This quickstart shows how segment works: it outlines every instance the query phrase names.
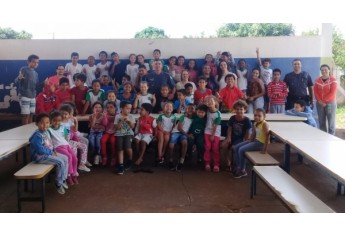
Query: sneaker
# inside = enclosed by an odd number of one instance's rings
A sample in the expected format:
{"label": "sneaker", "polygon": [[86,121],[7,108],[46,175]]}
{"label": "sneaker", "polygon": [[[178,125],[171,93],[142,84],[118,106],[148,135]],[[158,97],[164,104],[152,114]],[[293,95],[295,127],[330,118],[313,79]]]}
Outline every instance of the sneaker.
{"label": "sneaker", "polygon": [[92,164],[88,161],[86,161],[85,165],[88,167],[92,167]]}
{"label": "sneaker", "polygon": [[66,182],[64,181],[62,185],[64,189],[68,189],[68,186]]}
{"label": "sneaker", "polygon": [[95,155],[94,158],[94,165],[99,165],[100,161],[100,157],[101,159],[100,155]]}
{"label": "sneaker", "polygon": [[62,195],[65,194],[65,190],[63,186],[62,185],[57,187],[57,192]]}
{"label": "sneaker", "polygon": [[72,179],[74,183],[75,184],[79,184],[78,179],[78,177],[77,176],[73,176]]}
{"label": "sneaker", "polygon": [[132,161],[130,160],[129,160],[124,167],[126,171],[130,169],[131,169],[132,165]]}
{"label": "sneaker", "polygon": [[118,174],[119,175],[123,175],[124,173],[124,168],[123,164],[121,164],[118,169],[117,175]]}
{"label": "sneaker", "polygon": [[111,160],[110,166],[113,167],[116,165],[116,160],[117,159],[113,158]]}
{"label": "sneaker", "polygon": [[178,163],[177,167],[176,165],[176,170],[177,172],[181,172],[182,170],[183,163],[182,165],[182,163]]}
{"label": "sneaker", "polygon": [[241,178],[247,176],[247,172],[244,170],[245,171],[240,170],[238,171],[234,174],[234,178]]}
{"label": "sneaker", "polygon": [[78,168],[78,170],[85,171],[86,172],[90,172],[90,168],[89,168],[85,165],[79,165]]}
{"label": "sneaker", "polygon": [[164,157],[160,157],[162,158],[158,160],[158,164],[164,164],[164,163],[165,158]]}
{"label": "sneaker", "polygon": [[68,176],[67,181],[67,182],[69,186],[74,185],[74,183],[72,177],[73,176]]}
{"label": "sneaker", "polygon": [[217,172],[216,173],[220,171],[219,167],[218,166],[214,166],[213,168],[213,172]]}
{"label": "sneaker", "polygon": [[211,170],[211,169],[210,165],[206,165],[205,167],[205,171],[210,172]]}
{"label": "sneaker", "polygon": [[174,163],[171,161],[169,161],[168,166],[169,170],[174,171],[176,169]]}

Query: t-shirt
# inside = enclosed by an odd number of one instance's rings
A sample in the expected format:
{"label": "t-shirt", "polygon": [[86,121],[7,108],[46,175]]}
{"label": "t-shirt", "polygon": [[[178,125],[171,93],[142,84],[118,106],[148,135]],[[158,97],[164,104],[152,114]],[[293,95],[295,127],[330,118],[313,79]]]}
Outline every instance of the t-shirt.
{"label": "t-shirt", "polygon": [[[130,135],[134,135],[134,133],[132,129],[128,123],[126,122],[121,122],[122,124],[120,129],[116,129],[115,134],[115,136],[121,136]],[[124,117],[123,116],[122,114],[117,114],[119,115],[116,115],[114,122],[115,125],[119,124],[120,120]],[[131,123],[135,123],[135,119],[134,119],[133,115],[129,114],[127,117],[127,118]]]}
{"label": "t-shirt", "polygon": [[[120,113],[120,105],[121,101],[118,99],[117,98],[115,102],[116,106],[116,113]],[[103,107],[105,111],[106,109],[107,103],[110,101],[106,100],[105,100],[103,104]]]}
{"label": "t-shirt", "polygon": [[282,81],[280,79],[278,83],[274,81],[270,82],[267,87],[267,94],[270,99],[270,104],[276,104],[285,105],[287,94],[287,87],[285,83]]}
{"label": "t-shirt", "polygon": [[22,79],[18,79],[18,87],[19,95],[24,97],[31,98],[35,98],[36,96],[36,89],[37,85],[39,82],[38,73],[33,69],[28,68],[30,67],[22,67],[20,70],[22,74],[25,77]]}
{"label": "t-shirt", "polygon": [[104,90],[100,89],[98,93],[96,94],[94,93],[92,89],[88,91],[86,95],[86,101],[89,101],[91,105],[92,106],[95,102],[99,101],[103,103],[103,100],[104,102],[106,98]]}
{"label": "t-shirt", "polygon": [[176,116],[173,114],[169,115],[171,116],[167,116],[164,114],[160,114],[157,119],[157,122],[161,122],[161,125],[164,131],[169,132],[171,132],[176,121]]}
{"label": "t-shirt", "polygon": [[96,67],[99,68],[100,74],[100,78],[102,75],[106,75],[109,76],[108,68],[110,68],[110,64],[112,64],[108,61],[104,64],[103,64],[100,62],[98,63]]}
{"label": "t-shirt", "polygon": [[162,97],[161,93],[159,92],[160,93],[156,94],[156,102],[155,106],[153,110],[153,113],[158,113],[162,111],[164,107],[165,103],[170,102],[172,102],[172,100],[169,100],[168,97]]}
{"label": "t-shirt", "polygon": [[153,98],[152,94],[149,93],[145,95],[141,95],[140,99],[138,99],[138,108],[140,108],[143,103],[147,103],[152,104],[153,100]]}
{"label": "t-shirt", "polygon": [[193,117],[193,121],[190,128],[189,133],[195,135],[203,135],[205,130],[206,124],[206,120],[207,122],[206,116],[203,118],[199,118],[198,116],[194,116],[196,117]]}
{"label": "t-shirt", "polygon": [[129,97],[125,98],[123,93],[118,95],[118,100],[120,100],[120,102],[125,101],[131,103],[129,104],[133,104],[135,99],[135,94],[133,93],[131,93]]}
{"label": "t-shirt", "polygon": [[[186,132],[187,134],[189,130],[193,121],[193,119],[189,118],[184,115],[182,115],[179,119],[179,124],[180,122],[184,123],[182,125],[182,130]],[[172,133],[177,132],[181,132],[178,129],[177,125],[176,125],[173,130]]]}
{"label": "t-shirt", "polygon": [[164,72],[159,73],[161,74],[157,74],[154,72],[144,76],[142,79],[142,81],[147,81],[148,83],[149,88],[148,92],[152,94],[157,94],[159,93],[162,86],[163,85],[168,85],[170,89],[173,89],[174,85],[175,87],[175,83],[174,81],[170,75]]}
{"label": "t-shirt", "polygon": [[66,128],[64,126],[60,125],[58,125],[60,126],[56,129],[52,127],[49,127],[49,131],[51,135],[52,140],[54,148],[58,147],[62,145],[69,145],[65,137],[68,136],[68,132]]}
{"label": "t-shirt", "polygon": [[268,85],[272,80],[273,70],[268,68],[267,69],[262,66],[260,66],[260,77],[263,81],[265,85]]}
{"label": "t-shirt", "polygon": [[131,80],[129,81],[133,84],[135,84],[136,78],[138,73],[138,69],[139,65],[138,64],[130,65],[132,64],[127,64],[125,73],[130,76]]}
{"label": "t-shirt", "polygon": [[66,122],[62,122],[60,123],[62,127],[63,126],[67,131],[68,135],[67,134],[69,140],[71,133],[70,131],[72,126],[73,127],[75,125],[72,119],[70,119]]}
{"label": "t-shirt", "polygon": [[[180,111],[180,113],[185,113],[186,111],[186,105],[187,107],[190,103],[190,101],[186,99],[185,100],[185,105],[182,105]],[[180,100],[176,100],[174,103],[174,110],[178,111],[176,110],[179,108],[180,104]]]}
{"label": "t-shirt", "polygon": [[207,112],[207,119],[205,131],[205,134],[209,134],[212,135],[213,126],[215,125],[217,126],[216,129],[215,136],[220,137],[221,135],[221,114],[218,110],[215,112]]}
{"label": "t-shirt", "polygon": [[237,81],[238,87],[241,90],[246,90],[248,85],[248,81],[246,77],[244,76],[246,75],[248,71],[247,69],[243,69],[243,71],[239,69],[237,69],[237,73],[239,76]]}
{"label": "t-shirt", "polygon": [[71,89],[67,89],[64,91],[63,91],[59,89],[55,92],[56,94],[59,98],[60,102],[63,103],[67,101],[72,101],[72,96]]}
{"label": "t-shirt", "polygon": [[245,135],[248,129],[249,130],[251,127],[251,122],[249,118],[245,116],[243,120],[238,120],[236,119],[236,115],[232,115],[234,116],[231,116],[228,122],[228,127],[231,127],[232,131],[231,136],[232,143],[236,142],[237,140],[242,141],[243,141]]}
{"label": "t-shirt", "polygon": [[153,134],[153,124],[154,118],[149,115],[145,116],[140,116],[138,120],[138,124],[139,130],[138,128],[138,133],[143,134]]}
{"label": "t-shirt", "polygon": [[293,72],[289,73],[285,76],[284,81],[288,87],[289,93],[288,95],[291,97],[304,97],[308,95],[308,91],[307,88],[313,86],[313,83],[311,77],[307,72],[303,71],[301,73],[297,74]]}
{"label": "t-shirt", "polygon": [[199,103],[203,103],[205,99],[206,96],[211,95],[212,95],[212,91],[210,89],[206,89],[206,91],[202,93],[202,92],[199,91],[201,90],[196,90],[194,94],[194,98],[195,102],[199,104]]}
{"label": "t-shirt", "polygon": [[81,64],[77,63],[77,65],[73,65],[70,61],[70,63],[67,63],[65,67],[65,71],[69,73],[69,75],[67,76],[69,80],[70,87],[73,87],[74,86],[73,75],[77,73],[82,73],[82,70],[83,68]]}
{"label": "t-shirt", "polygon": [[186,100],[190,101],[188,102],[194,104],[194,94],[190,94],[192,95],[187,95],[186,98]]}
{"label": "t-shirt", "polygon": [[83,101],[87,100],[86,99],[86,94],[89,89],[88,87],[84,86],[83,89],[80,89],[76,87],[73,87],[71,90],[72,95],[74,95],[76,108],[79,114],[81,114],[83,111],[84,106]]}
{"label": "t-shirt", "polygon": [[83,68],[86,72],[85,74],[87,78],[86,81],[87,86],[90,87],[92,86],[92,81],[96,79],[96,74],[95,76],[97,66],[95,65],[94,64],[91,68],[88,64],[84,64],[83,67]]}
{"label": "t-shirt", "polygon": [[228,88],[230,87],[224,87],[220,92],[220,97],[222,101],[224,104],[224,108],[229,111],[233,109],[233,105],[237,100],[242,98],[243,96],[243,94],[242,91],[237,87]]}

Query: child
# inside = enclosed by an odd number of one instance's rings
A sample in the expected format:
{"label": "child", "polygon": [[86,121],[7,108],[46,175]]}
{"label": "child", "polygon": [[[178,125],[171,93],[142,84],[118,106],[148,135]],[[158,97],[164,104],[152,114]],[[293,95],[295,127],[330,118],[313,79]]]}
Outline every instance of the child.
{"label": "child", "polygon": [[147,75],[147,70],[145,66],[143,65],[139,65],[138,72],[134,87],[136,91],[140,91],[140,85],[141,81],[143,81],[144,76]]}
{"label": "child", "polygon": [[103,106],[105,108],[107,107],[107,103],[109,102],[113,102],[115,103],[116,111],[115,111],[117,114],[120,113],[120,100],[117,99],[115,91],[110,91],[112,90],[108,91],[107,96],[107,100],[104,101]]}
{"label": "child", "polygon": [[216,97],[211,95],[206,97],[205,102],[208,108],[206,125],[204,138],[205,144],[204,160],[205,164],[205,169],[207,172],[211,171],[211,154],[213,157],[213,172],[219,172],[220,170],[219,165],[220,167],[220,159],[219,148],[221,132],[221,114],[218,109],[217,110],[218,105]]}
{"label": "child", "polygon": [[270,104],[270,113],[284,113],[285,111],[285,104],[287,95],[288,95],[286,83],[281,80],[280,79],[281,75],[281,71],[278,69],[274,69],[273,72],[273,76],[274,80],[268,84],[267,89],[267,94],[269,98]]}
{"label": "child", "polygon": [[[133,106],[129,103],[124,100],[121,104],[121,113],[115,117],[115,121],[114,122],[115,126],[116,146],[118,157],[119,166],[118,173],[119,175],[123,175],[125,170],[130,169],[132,161],[132,139],[134,134],[133,129],[135,125],[135,121],[134,117],[130,113]],[[125,150],[127,154],[128,160],[126,166],[124,166],[124,150]]]}
{"label": "child", "polygon": [[96,79],[96,72],[97,66],[95,64],[95,57],[93,56],[89,56],[87,62],[89,63],[83,65],[83,72],[86,76],[86,83],[88,87],[91,87],[92,85],[92,81]]}
{"label": "child", "polygon": [[31,156],[32,161],[35,161],[35,163],[44,164],[52,164],[56,166],[56,173],[55,182],[57,190],[59,194],[65,194],[65,189],[69,189],[65,182],[67,178],[68,168],[68,158],[64,155],[55,152],[52,143],[51,136],[48,130],[50,123],[48,114],[44,113],[39,113],[36,117],[35,123],[38,128],[29,139],[30,144]]}
{"label": "child", "polygon": [[186,100],[186,94],[187,96],[185,89],[181,89],[177,91],[177,99],[174,103],[174,110],[178,113],[185,113],[188,105],[190,104],[189,100]]}
{"label": "child", "polygon": [[102,103],[102,105],[105,100],[105,94],[104,90],[101,89],[101,85],[100,80],[97,79],[92,82],[92,89],[90,89],[87,93],[85,98],[86,102],[84,107],[83,109],[83,113],[81,114],[85,114],[90,106],[93,107],[93,104],[98,101]]}
{"label": "child", "polygon": [[211,89],[206,88],[207,84],[206,79],[204,77],[200,77],[198,82],[199,86],[197,90],[195,91],[194,96],[194,100],[197,105],[200,104],[204,103],[205,96],[212,95],[212,93]]}
{"label": "child", "polygon": [[109,100],[106,104],[106,109],[104,113],[102,123],[105,128],[105,131],[101,139],[101,145],[102,165],[106,167],[107,161],[107,143],[110,143],[111,147],[111,151],[110,155],[111,157],[111,161],[110,165],[113,167],[116,163],[115,146],[116,145],[115,140],[115,135],[114,137],[115,130],[114,123],[116,111],[116,106],[115,102]]}
{"label": "child", "polygon": [[39,82],[38,75],[35,70],[38,66],[39,61],[39,57],[35,55],[30,55],[27,60],[28,66],[20,68],[19,74],[15,82],[18,84],[18,90],[20,106],[21,107],[22,123],[23,125],[27,124],[32,123],[32,117],[35,112],[36,102],[36,88]]}
{"label": "child", "polygon": [[164,104],[163,113],[158,116],[157,121],[157,128],[158,148],[158,161],[157,159],[158,164],[163,164],[164,162],[164,155],[169,142],[170,136],[170,134],[174,127],[175,127],[176,117],[173,113],[172,115],[173,109],[173,104],[170,102],[168,102]]}
{"label": "child", "polygon": [[[258,63],[260,67],[260,77],[263,82],[265,87],[265,91],[267,91],[267,87],[268,85],[272,80],[272,69],[269,68],[271,64],[271,60],[268,58],[266,58],[262,61],[261,61],[259,53],[259,48],[257,48],[256,51],[258,62]],[[264,98],[265,104],[264,106],[266,111],[268,111],[269,103],[269,98],[267,95],[267,93],[266,92]]]}
{"label": "child", "polygon": [[204,150],[204,133],[206,125],[206,116],[208,109],[208,108],[205,104],[201,104],[197,106],[196,111],[196,116],[193,117],[193,121],[191,126],[189,130],[188,139],[188,152],[189,157],[192,157],[192,153],[195,145],[197,152],[197,158],[198,164],[201,164],[203,160]]}
{"label": "child", "polygon": [[237,169],[234,175],[234,178],[241,178],[247,176],[247,173],[245,169],[245,152],[250,151],[257,151],[262,150],[261,153],[266,155],[269,142],[269,128],[268,124],[265,120],[266,113],[263,108],[259,108],[255,110],[254,117],[254,125],[249,140],[240,143],[236,145],[235,149],[236,157],[236,163]]}
{"label": "child", "polygon": [[259,77],[260,75],[259,69],[255,68],[252,71],[252,79],[249,84],[249,88],[247,100],[248,104],[248,113],[252,113],[258,108],[264,108],[264,99],[265,89],[264,85],[262,81]]}
{"label": "child", "polygon": [[226,85],[225,77],[229,74],[233,74],[235,78],[235,85],[237,88],[237,76],[233,73],[231,73],[229,67],[228,69],[228,65],[225,61],[221,61],[219,65],[219,68],[220,70],[217,77],[216,76],[216,80],[219,86],[219,90],[220,90],[226,87],[227,83]]}
{"label": "child", "polygon": [[191,83],[187,83],[186,85],[185,83],[186,99],[187,100],[189,100],[189,103],[193,103],[194,105],[194,91],[195,91],[192,84]]}
{"label": "child", "polygon": [[137,61],[136,60],[136,55],[132,53],[132,54],[129,55],[129,64],[127,64],[125,73],[130,76],[130,82],[133,84],[135,84],[135,81],[138,73],[138,69],[139,65],[134,63]]}
{"label": "child", "polygon": [[96,72],[96,76],[99,77],[103,75],[105,75],[109,76],[109,74],[108,70],[110,67],[110,63],[111,62],[107,61],[108,54],[106,53],[108,52],[102,51],[99,53],[99,57],[100,61],[97,65]]}
{"label": "child", "polygon": [[251,128],[251,122],[249,118],[245,116],[245,111],[246,113],[247,106],[246,102],[242,100],[239,100],[234,103],[233,107],[236,114],[230,117],[228,124],[227,137],[222,143],[221,147],[222,149],[222,153],[225,153],[226,157],[227,165],[226,170],[231,172],[237,168],[232,166],[232,162],[235,158],[230,154],[234,153],[232,151],[228,152],[229,148],[235,150],[237,144],[248,140],[249,136],[249,132]]}
{"label": "child", "polygon": [[[169,145],[169,169],[171,170],[175,170],[179,172],[183,169],[182,168],[186,155],[187,151],[188,137],[188,132],[192,123],[195,109],[195,105],[193,104],[189,104],[186,109],[186,110],[185,114],[180,117],[177,126],[172,131],[171,137]],[[179,141],[181,144],[181,156],[179,159],[177,166],[174,165],[173,160],[173,155],[174,147]]]}
{"label": "child", "polygon": [[156,94],[156,104],[153,110],[154,113],[162,113],[163,110],[166,103],[168,102],[172,102],[173,101],[169,99],[169,86],[165,84],[161,86],[160,93]]}
{"label": "child", "polygon": [[72,98],[72,102],[74,102],[76,106],[76,113],[78,114],[85,115],[84,111],[84,107],[86,102],[86,100],[85,100],[87,92],[89,89],[88,87],[84,85],[84,84],[86,80],[86,76],[84,74],[80,74],[80,73],[74,76],[75,85],[76,86],[71,89]]}
{"label": "child", "polygon": [[118,53],[114,52],[112,52],[111,55],[112,61],[110,65],[109,70],[110,78],[112,78],[116,83],[120,83],[126,67],[125,63],[121,61]]}
{"label": "child", "polygon": [[168,69],[169,67],[168,73],[174,80],[175,81],[177,80],[175,79],[177,67],[176,63],[177,59],[177,57],[176,56],[172,56],[169,58],[169,62]]}
{"label": "child", "polygon": [[141,65],[145,66],[147,72],[148,71],[150,70],[149,64],[145,62],[145,59],[143,55],[142,54],[138,54],[137,57],[137,62],[140,67]]}
{"label": "child", "polygon": [[181,81],[181,76],[182,72],[185,68],[185,64],[184,66],[185,61],[185,57],[183,56],[178,56],[177,61],[177,65],[175,69],[175,81],[177,82]]}
{"label": "child", "polygon": [[103,107],[102,103],[97,101],[93,104],[92,109],[93,113],[90,115],[89,120],[89,126],[90,130],[89,137],[89,142],[94,155],[94,165],[98,165],[100,161],[101,138],[105,129],[105,128],[102,121],[104,116],[102,112],[103,111]]}
{"label": "child", "polygon": [[100,77],[101,89],[102,90],[106,93],[111,90],[114,90],[114,87],[109,78],[109,76],[105,75],[103,75]]}
{"label": "child", "polygon": [[118,95],[118,98],[120,101],[121,102],[125,101],[131,104],[133,104],[135,99],[135,93],[133,91],[133,87],[131,83],[132,82],[127,82],[123,84],[124,88],[123,93]]}
{"label": "child", "polygon": [[217,67],[214,62],[214,59],[212,54],[206,54],[205,57],[205,65],[209,66],[210,70],[210,75],[213,75],[211,76],[216,77],[218,73],[217,68]]}
{"label": "child", "polygon": [[212,75],[211,74],[211,67],[209,65],[205,64],[202,69],[202,73],[201,76],[205,79],[207,83],[206,87],[212,91],[216,92],[217,91],[219,90],[219,87],[217,82],[216,81],[214,76]]}
{"label": "child", "polygon": [[238,87],[245,95],[246,93],[247,88],[248,84],[249,68],[249,67],[248,63],[247,65],[245,59],[241,59],[238,61],[238,65],[236,68],[236,73],[238,78],[237,83],[238,83]]}
{"label": "child", "polygon": [[240,99],[245,99],[246,97],[239,88],[235,86],[235,78],[233,74],[229,74],[227,75],[226,75],[225,79],[227,86],[220,91],[220,99],[222,102],[222,112],[228,113],[232,113],[233,111],[233,105],[235,102],[236,101]]}
{"label": "child", "polygon": [[155,96],[149,93],[148,92],[148,85],[147,81],[142,81],[140,84],[140,93],[137,94],[133,104],[134,113],[140,113],[140,108],[137,109],[137,107],[141,107],[142,104],[147,103],[152,104],[150,105],[155,106],[156,102],[156,100]]}
{"label": "child", "polygon": [[49,129],[49,132],[51,135],[53,145],[57,153],[59,153],[68,157],[68,177],[67,179],[68,185],[78,184],[78,180],[77,165],[78,161],[77,157],[72,149],[66,139],[68,134],[67,131],[64,126],[61,125],[62,116],[61,116],[60,112],[55,111],[50,114],[51,125]]}
{"label": "child", "polygon": [[55,85],[53,84],[49,84],[49,81],[48,84],[45,85],[43,92],[42,92],[37,96],[36,101],[36,114],[44,113],[48,113],[59,108],[60,104],[60,100],[58,96],[55,93]]}
{"label": "child", "polygon": [[135,163],[135,165],[139,166],[143,161],[143,159],[146,149],[147,145],[149,145],[153,138],[154,124],[153,125],[154,120],[155,119],[149,115],[152,111],[153,107],[151,104],[147,103],[143,103],[141,106],[140,112],[140,116],[138,120],[137,125],[138,131],[134,138],[136,149],[138,153],[139,156]]}
{"label": "child", "polygon": [[74,85],[73,76],[77,73],[81,73],[83,69],[82,65],[78,63],[79,58],[79,54],[76,52],[72,52],[71,57],[71,59],[72,61],[66,64],[65,69],[65,75],[68,78],[70,87],[73,87]]}
{"label": "child", "polygon": [[195,84],[197,83],[198,77],[198,72],[196,64],[196,60],[192,59],[191,58],[188,62],[188,64],[186,68],[189,74],[189,80]]}
{"label": "child", "polygon": [[121,85],[119,85],[117,84],[118,93],[119,95],[123,94],[124,90],[124,84],[128,82],[130,82],[130,76],[126,74],[125,74],[122,76]]}
{"label": "child", "polygon": [[65,77],[61,77],[59,83],[59,89],[55,92],[57,96],[58,96],[61,103],[68,102],[72,101],[72,95],[68,78]]}
{"label": "child", "polygon": [[313,127],[317,127],[316,122],[313,116],[313,112],[310,108],[309,106],[306,106],[306,102],[303,100],[297,100],[294,104],[294,108],[286,111],[287,116],[288,115],[305,117],[308,119],[304,122],[307,124]]}

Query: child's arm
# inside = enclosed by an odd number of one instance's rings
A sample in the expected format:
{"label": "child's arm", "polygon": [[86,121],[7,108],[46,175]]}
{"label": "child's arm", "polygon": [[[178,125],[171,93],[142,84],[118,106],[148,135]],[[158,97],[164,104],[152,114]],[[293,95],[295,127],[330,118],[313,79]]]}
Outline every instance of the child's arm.
{"label": "child's arm", "polygon": [[120,130],[122,127],[123,120],[121,116],[121,119],[120,116],[116,116],[114,122],[114,126],[115,130]]}
{"label": "child's arm", "polygon": [[74,126],[72,126],[74,131],[76,132],[76,130],[77,132],[79,127],[78,126],[78,121],[76,117],[73,117],[73,120]]}
{"label": "child's arm", "polygon": [[264,147],[261,153],[264,154],[268,153],[267,152],[269,139],[270,137],[270,133],[269,126],[266,121],[263,126],[263,130],[265,135],[265,140]]}
{"label": "child's arm", "polygon": [[34,135],[32,139],[30,141],[30,145],[33,150],[36,150],[36,153],[40,155],[53,155],[53,151],[50,149],[45,147],[42,142],[42,138],[38,135]]}
{"label": "child's arm", "polygon": [[134,117],[133,116],[129,116],[126,120],[126,121],[129,125],[132,130],[134,128],[136,123]]}
{"label": "child's arm", "polygon": [[226,138],[222,143],[223,148],[227,148],[228,146],[231,142],[232,131],[232,127],[230,125],[227,130],[227,136]]}
{"label": "child's arm", "polygon": [[181,113],[181,110],[184,105],[185,108],[186,104],[185,106],[185,100],[179,100],[179,106],[177,108],[177,113]]}
{"label": "child's arm", "polygon": [[85,115],[90,105],[90,103],[91,102],[87,101],[86,102],[83,109],[82,115]]}
{"label": "child's arm", "polygon": [[262,65],[261,59],[259,53],[259,48],[256,48],[257,59],[258,61],[259,66],[263,66]]}
{"label": "child's arm", "polygon": [[252,129],[252,132],[249,138],[249,141],[252,142],[253,142],[256,136],[256,134],[255,123]]}
{"label": "child's arm", "polygon": [[133,104],[133,109],[137,109],[139,102],[139,101],[141,97],[141,95],[139,94],[137,94]]}
{"label": "child's arm", "polygon": [[152,96],[152,107],[155,107],[156,103],[156,97],[154,93]]}

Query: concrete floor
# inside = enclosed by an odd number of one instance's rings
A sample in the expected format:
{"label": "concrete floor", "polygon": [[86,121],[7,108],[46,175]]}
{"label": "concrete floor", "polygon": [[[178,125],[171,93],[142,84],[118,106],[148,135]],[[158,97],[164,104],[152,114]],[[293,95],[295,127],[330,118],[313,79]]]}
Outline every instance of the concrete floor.
{"label": "concrete floor", "polygon": [[[241,212],[245,213],[254,212],[264,213],[273,212],[290,212],[283,204],[262,182],[258,181],[257,196],[253,199],[249,199],[250,181],[250,176],[240,179],[235,179],[228,173],[224,171],[217,173],[209,173],[204,171],[193,162],[186,165],[181,173],[171,171],[162,167],[152,167],[153,159],[153,152],[147,152],[147,157],[144,164],[155,172],[149,173],[127,171],[123,176],[117,176],[110,167],[93,167],[91,173],[80,173],[80,184],[72,186],[67,190],[65,195],[58,194],[52,182],[46,185],[46,212],[77,212],[81,213],[96,212],[102,213],[137,212],[193,212],[226,213]],[[336,181],[329,176],[323,173],[312,164],[307,162],[303,164],[297,161],[297,156],[294,152],[291,159],[291,175],[333,209],[337,212],[345,212],[345,196],[336,196]],[[6,213],[17,212],[16,193],[16,183],[12,175],[22,164],[15,162],[15,158],[10,158],[0,163],[1,178],[0,183],[0,212]],[[269,153],[278,160],[282,161],[284,146],[280,143],[272,143],[269,148]],[[41,212],[41,205],[37,202],[23,202],[22,207],[22,212]]]}

